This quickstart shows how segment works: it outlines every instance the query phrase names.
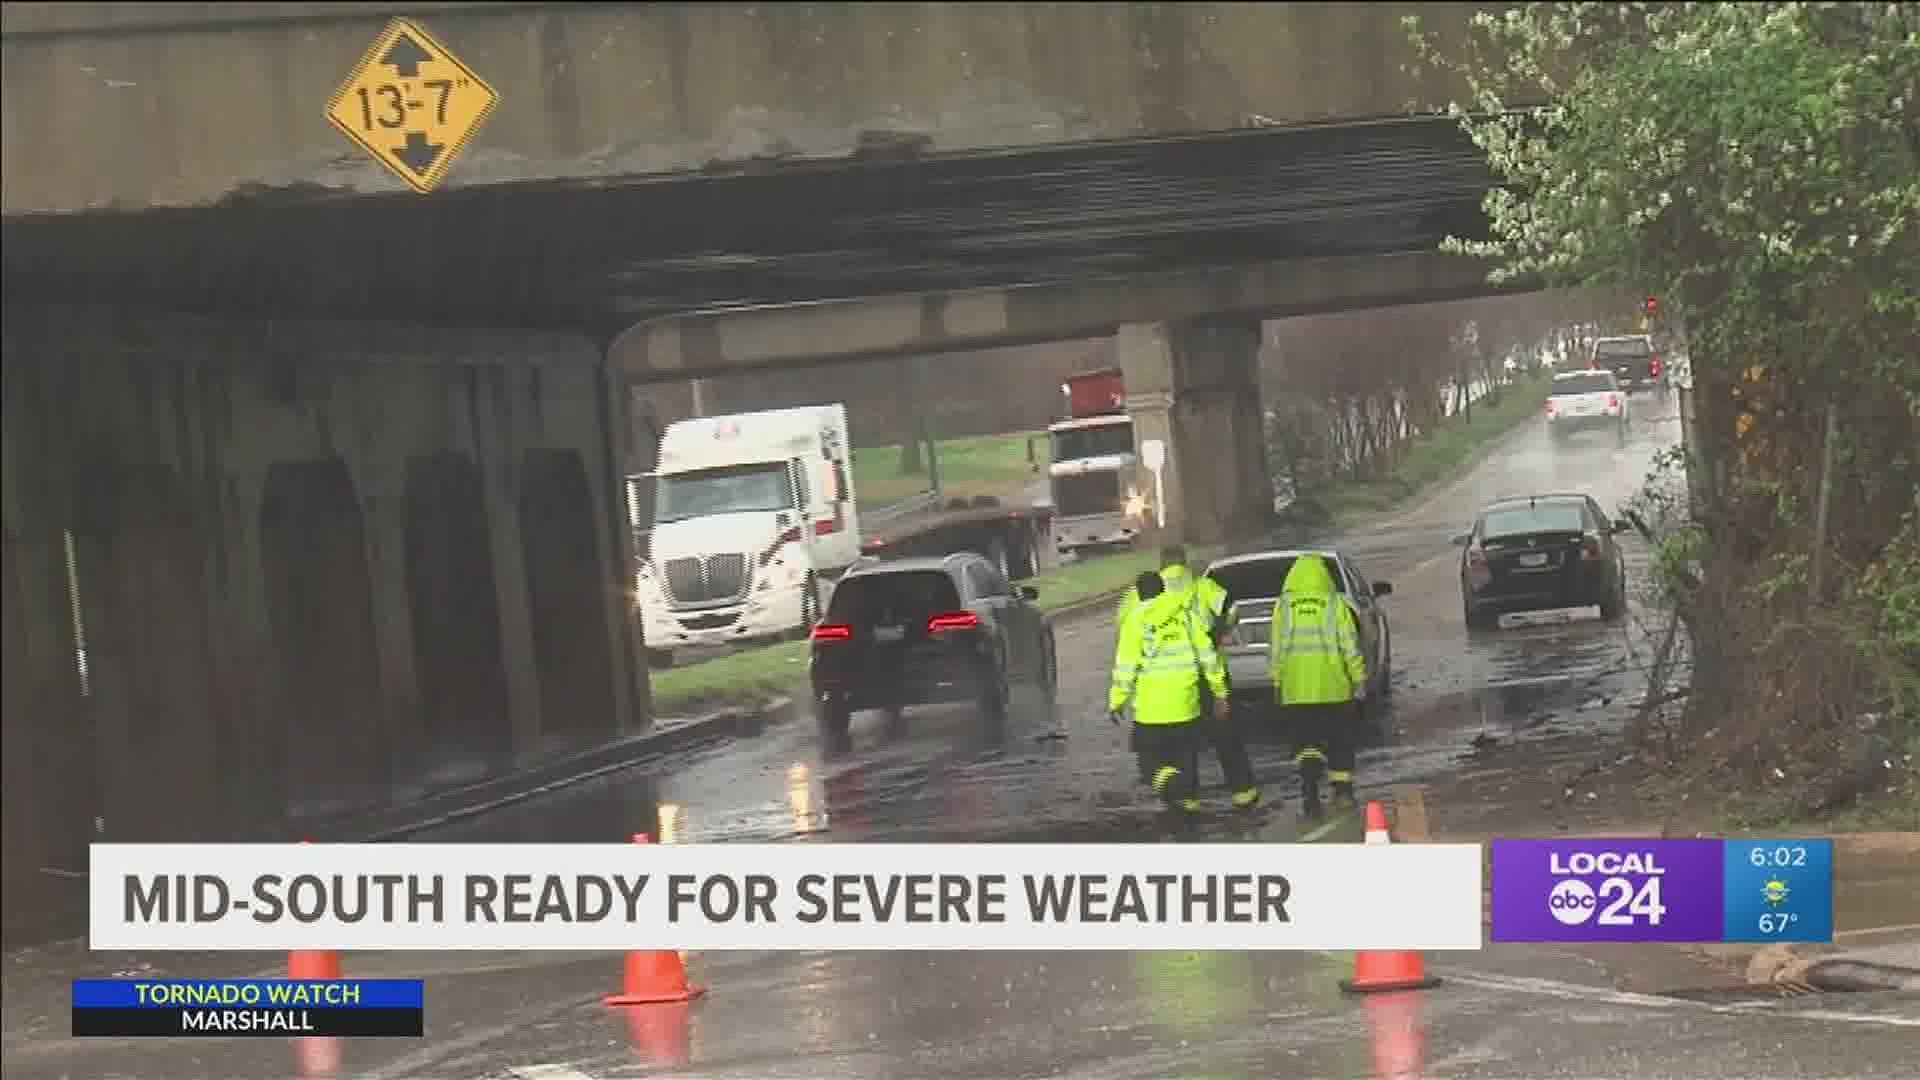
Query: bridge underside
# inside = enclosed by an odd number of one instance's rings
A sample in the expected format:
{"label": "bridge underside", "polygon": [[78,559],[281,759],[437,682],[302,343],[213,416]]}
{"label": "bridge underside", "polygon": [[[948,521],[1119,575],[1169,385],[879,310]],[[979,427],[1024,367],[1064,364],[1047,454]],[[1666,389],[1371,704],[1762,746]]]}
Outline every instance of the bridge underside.
{"label": "bridge underside", "polygon": [[1450,119],[1426,118],[964,155],[911,162],[779,166],[700,179],[521,183],[449,190],[432,196],[342,196],[318,190],[264,192],[209,208],[12,217],[5,224],[4,260],[9,298],[64,302],[86,297],[196,312],[556,329],[610,337],[637,321],[700,309],[1067,281],[1320,257],[1430,251],[1447,235],[1480,236],[1485,226],[1479,202],[1491,181],[1482,154]]}
{"label": "bridge underside", "polygon": [[[1009,340],[1044,340],[1164,321],[1170,329],[1123,331],[1130,381],[1162,392],[1175,462],[1248,455],[1259,411],[1244,415],[1245,327],[1258,316],[1483,292],[1476,267],[1426,254],[1448,233],[1478,234],[1485,165],[1450,121],[1409,121],[828,169],[805,167],[695,181],[497,185],[420,198],[276,193],[202,209],[11,217],[4,222],[4,322],[6,906],[10,923],[42,898],[48,869],[81,869],[88,839],[217,839],[397,802],[607,740],[648,722],[644,666],[627,588],[632,546],[620,506],[627,377],[662,378]],[[687,313],[722,305],[839,301],[906,290],[923,294],[861,308],[914,314],[908,333],[820,323],[780,348],[764,347],[768,312]],[[1261,499],[1250,472],[1227,493],[1185,495],[1199,537]],[[1188,331],[1225,312],[1240,332]],[[1003,313],[998,326],[965,318],[983,302]]]}

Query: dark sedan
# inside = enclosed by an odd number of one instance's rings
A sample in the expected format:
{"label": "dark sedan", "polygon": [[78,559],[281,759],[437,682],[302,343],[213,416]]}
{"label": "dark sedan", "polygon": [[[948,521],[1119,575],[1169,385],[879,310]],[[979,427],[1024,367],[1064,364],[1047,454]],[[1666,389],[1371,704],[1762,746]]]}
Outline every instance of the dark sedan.
{"label": "dark sedan", "polygon": [[1592,498],[1581,494],[1555,493],[1498,500],[1482,509],[1471,531],[1454,538],[1465,550],[1459,567],[1464,619],[1469,630],[1495,630],[1502,614],[1597,605],[1604,620],[1616,621],[1626,613],[1625,561],[1614,537],[1629,526],[1609,519]]}

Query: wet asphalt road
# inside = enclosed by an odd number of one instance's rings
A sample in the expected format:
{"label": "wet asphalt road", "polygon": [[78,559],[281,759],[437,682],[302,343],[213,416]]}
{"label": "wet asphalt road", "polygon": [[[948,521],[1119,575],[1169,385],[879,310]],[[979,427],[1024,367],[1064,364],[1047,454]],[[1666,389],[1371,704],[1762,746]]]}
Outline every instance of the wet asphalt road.
{"label": "wet asphalt road", "polygon": [[[640,1075],[694,1078],[993,1077],[1845,1077],[1911,1076],[1920,1033],[1920,1000],[1879,995],[1720,1005],[1620,994],[1591,958],[1537,945],[1430,957],[1446,986],[1396,1003],[1344,1001],[1334,986],[1351,962],[1343,953],[965,953],[711,954],[693,957],[694,976],[714,989],[698,1004],[612,1013],[597,1002],[618,980],[618,957],[544,954],[349,955],[350,975],[429,978],[429,1038],[354,1042],[338,1075],[377,1078],[596,1080]],[[1063,683],[1055,716],[1028,699],[1003,738],[988,738],[967,710],[916,712],[895,732],[877,716],[857,717],[852,751],[828,756],[806,720],[421,835],[422,841],[613,841],[644,830],[675,842],[1025,839],[1115,841],[1160,839],[1156,810],[1137,787],[1123,732],[1103,720],[1111,628],[1098,618],[1058,624]],[[1389,603],[1396,685],[1379,742],[1361,755],[1362,789],[1444,775],[1476,734],[1615,727],[1621,711],[1595,706],[1634,693],[1655,632],[1637,603],[1625,624],[1549,620],[1470,640],[1461,625],[1454,535],[1484,499],[1531,490],[1587,490],[1610,510],[1638,488],[1655,453],[1678,439],[1671,403],[1646,397],[1628,446],[1599,435],[1554,448],[1536,420],[1447,490],[1346,543],[1371,577],[1396,585]],[[7,1077],[217,1078],[302,1075],[288,1044],[274,1040],[80,1044],[61,1037],[65,1014],[33,1002],[61,987],[46,966],[7,970]],[[1296,840],[1289,759],[1282,745],[1254,747],[1268,804],[1252,815],[1212,814],[1189,839]],[[276,957],[144,957],[140,974],[272,974]],[[1644,546],[1625,537],[1630,576],[1644,572]],[[1225,793],[1210,772],[1210,800],[1224,807]],[[1326,839],[1358,839],[1352,822]]]}

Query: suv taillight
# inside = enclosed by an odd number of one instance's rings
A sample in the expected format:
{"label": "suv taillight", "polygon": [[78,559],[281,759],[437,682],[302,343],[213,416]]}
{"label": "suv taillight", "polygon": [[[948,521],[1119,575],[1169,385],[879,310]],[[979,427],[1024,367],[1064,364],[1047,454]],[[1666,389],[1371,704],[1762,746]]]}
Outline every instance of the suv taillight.
{"label": "suv taillight", "polygon": [[950,631],[978,629],[980,622],[978,616],[969,610],[935,615],[928,620],[927,629],[929,633],[938,633]]}
{"label": "suv taillight", "polygon": [[1655,378],[1660,377],[1662,370],[1662,363],[1660,355],[1656,354],[1650,357],[1649,369],[1650,377]]}
{"label": "suv taillight", "polygon": [[816,643],[837,642],[850,641],[853,635],[853,629],[850,625],[840,624],[818,624],[812,630],[810,636],[812,641]]}
{"label": "suv taillight", "polygon": [[1601,553],[1599,539],[1591,534],[1583,537],[1581,552],[1582,561],[1595,561],[1601,557]]}
{"label": "suv taillight", "polygon": [[1618,411],[1620,404],[1620,400],[1617,394],[1610,394],[1608,401],[1608,409],[1611,411]]}

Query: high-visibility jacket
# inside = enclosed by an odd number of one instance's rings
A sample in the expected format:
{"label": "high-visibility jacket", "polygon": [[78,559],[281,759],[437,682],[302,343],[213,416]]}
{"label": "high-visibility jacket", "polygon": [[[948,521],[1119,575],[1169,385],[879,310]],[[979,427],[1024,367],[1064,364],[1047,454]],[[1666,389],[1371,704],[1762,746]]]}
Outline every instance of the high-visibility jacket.
{"label": "high-visibility jacket", "polygon": [[1136,608],[1123,620],[1115,655],[1108,706],[1115,713],[1132,703],[1135,722],[1144,725],[1182,724],[1199,719],[1202,708],[1201,687],[1204,681],[1217,703],[1228,699],[1226,672],[1213,643],[1184,593],[1166,592]]}
{"label": "high-visibility jacket", "polygon": [[[1191,597],[1198,612],[1215,635],[1231,626],[1231,613],[1227,608],[1227,591],[1211,576],[1194,577],[1188,567],[1176,565],[1161,569],[1160,574],[1167,592],[1191,591]],[[1140,603],[1137,589],[1130,587],[1122,596],[1116,609],[1116,625],[1123,623],[1127,615]]]}
{"label": "high-visibility jacket", "polygon": [[1333,579],[1321,556],[1301,554],[1292,564],[1273,612],[1269,640],[1269,671],[1280,705],[1332,704],[1352,701],[1367,681],[1366,663],[1359,646],[1358,627],[1351,608],[1335,590]]}

